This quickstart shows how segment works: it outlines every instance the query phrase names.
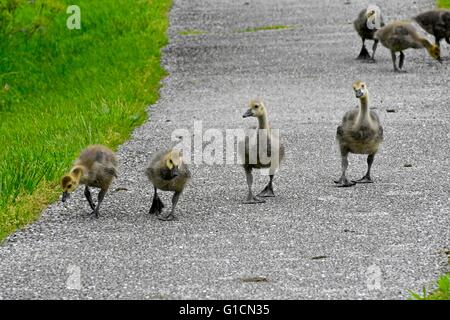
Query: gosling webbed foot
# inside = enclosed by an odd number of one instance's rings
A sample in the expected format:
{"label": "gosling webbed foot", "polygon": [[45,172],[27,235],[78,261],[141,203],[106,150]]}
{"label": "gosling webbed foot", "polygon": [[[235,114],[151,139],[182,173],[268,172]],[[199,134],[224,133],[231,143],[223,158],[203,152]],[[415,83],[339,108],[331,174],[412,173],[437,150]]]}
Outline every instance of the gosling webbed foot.
{"label": "gosling webbed foot", "polygon": [[99,210],[95,209],[91,212],[91,216],[92,215],[96,216],[94,217],[98,219],[99,217]]}
{"label": "gosling webbed foot", "polygon": [[256,204],[265,203],[266,201],[262,199],[259,199],[258,197],[251,195],[253,196],[248,196],[246,200],[243,201],[243,204]]}
{"label": "gosling webbed foot", "polygon": [[374,182],[371,178],[371,177],[366,175],[362,178],[358,180],[352,180],[352,182],[362,184],[372,183]]}
{"label": "gosling webbed foot", "polygon": [[365,62],[369,63],[376,63],[376,62],[375,58],[372,57]]}
{"label": "gosling webbed foot", "polygon": [[396,73],[402,74],[407,73],[407,71],[397,68],[395,68],[394,71]]}
{"label": "gosling webbed foot", "polygon": [[170,214],[164,216],[162,215],[158,215],[157,218],[162,221],[175,221],[179,220],[176,216],[171,213],[168,213]]}
{"label": "gosling webbed foot", "polygon": [[357,60],[367,60],[371,58],[371,57],[366,47],[364,46],[363,46],[360,53],[356,59]]}
{"label": "gosling webbed foot", "polygon": [[258,197],[275,197],[275,195],[273,191],[273,187],[271,185],[267,185],[257,196]]}
{"label": "gosling webbed foot", "polygon": [[152,205],[149,211],[149,214],[155,214],[159,215],[162,211],[164,207],[165,207],[163,203],[159,197],[155,197],[153,200]]}
{"label": "gosling webbed foot", "polygon": [[349,181],[346,177],[342,177],[338,180],[336,180],[333,182],[337,184],[337,187],[351,187],[355,185],[356,183],[352,181],[353,182]]}

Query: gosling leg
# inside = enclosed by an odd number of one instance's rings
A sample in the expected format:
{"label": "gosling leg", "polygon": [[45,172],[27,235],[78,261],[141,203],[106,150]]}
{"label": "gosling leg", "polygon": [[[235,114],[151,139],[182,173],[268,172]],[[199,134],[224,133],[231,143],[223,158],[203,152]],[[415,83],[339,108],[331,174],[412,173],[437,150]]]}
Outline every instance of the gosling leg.
{"label": "gosling leg", "polygon": [[260,197],[275,197],[275,195],[273,191],[273,181],[274,175],[270,175],[270,180],[268,184],[257,196]]}
{"label": "gosling leg", "polygon": [[339,180],[337,180],[333,181],[337,184],[337,187],[350,187],[355,185],[357,183],[351,182],[349,181],[346,176],[346,172],[348,167],[348,152],[343,154],[342,154],[341,158],[342,174]]}
{"label": "gosling leg", "polygon": [[369,61],[370,62],[374,63],[376,62],[375,57],[375,55],[377,48],[379,40],[374,40],[374,43],[372,48],[373,52],[372,51],[372,56]]}
{"label": "gosling leg", "polygon": [[175,192],[172,198],[172,207],[171,211],[168,215],[164,216],[159,215],[158,218],[159,220],[166,221],[174,221],[179,219],[174,215],[176,206],[178,202],[181,192]]}
{"label": "gosling leg", "polygon": [[396,59],[396,55],[395,51],[391,51],[391,55],[394,69],[394,72],[400,72],[400,71],[397,66],[396,61],[397,57]]}
{"label": "gosling leg", "polygon": [[154,194],[153,201],[151,207],[149,211],[149,214],[155,214],[159,215],[162,211],[164,207],[164,205],[157,193],[157,188],[154,188]]}
{"label": "gosling leg", "polygon": [[104,198],[107,191],[107,189],[101,189],[98,195],[98,200],[97,205],[93,211],[92,213],[94,214],[97,219],[99,216],[99,209],[102,202]]}
{"label": "gosling leg", "polygon": [[402,50],[400,53],[399,68],[402,69],[404,64],[405,55]]}
{"label": "gosling leg", "polygon": [[85,186],[84,194],[92,210],[95,210],[95,206],[93,202],[91,194],[88,186]]}
{"label": "gosling leg", "polygon": [[245,204],[250,204],[263,203],[266,201],[261,199],[260,199],[253,195],[252,191],[253,177],[252,173],[252,169],[246,167],[245,170],[246,174],[246,178],[248,187],[248,195],[246,200],[242,202]]}
{"label": "gosling leg", "polygon": [[373,183],[373,181],[371,178],[370,171],[371,173],[371,167],[373,163],[375,155],[373,154],[371,155],[369,155],[367,159],[368,168],[366,173],[364,177],[358,180],[352,182],[359,183]]}
{"label": "gosling leg", "polygon": [[370,59],[370,55],[365,45],[365,39],[363,39],[362,42],[362,46],[359,56],[358,54],[357,60],[365,60]]}

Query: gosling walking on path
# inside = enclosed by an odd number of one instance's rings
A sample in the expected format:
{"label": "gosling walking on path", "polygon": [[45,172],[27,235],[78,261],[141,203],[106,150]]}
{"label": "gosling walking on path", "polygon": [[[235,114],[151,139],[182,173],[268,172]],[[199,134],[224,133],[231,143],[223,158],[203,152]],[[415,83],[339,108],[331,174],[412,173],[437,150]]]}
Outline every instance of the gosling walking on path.
{"label": "gosling walking on path", "polygon": [[[179,199],[188,181],[191,177],[191,174],[187,165],[183,160],[181,151],[176,149],[171,149],[167,150],[161,151],[155,154],[146,170],[146,175],[154,187],[154,195],[152,204],[149,213],[152,214],[156,214],[160,220],[168,221],[177,220],[175,213],[175,209]],[[157,193],[158,189],[165,191],[169,191],[174,192],[172,199],[172,208],[169,214],[165,216],[161,215],[164,205]]]}
{"label": "gosling walking on path", "polygon": [[[254,127],[245,138],[245,141],[241,141],[239,149],[241,158],[243,161],[243,166],[245,171],[248,188],[248,194],[244,204],[252,204],[266,202],[258,197],[275,197],[273,190],[273,181],[274,175],[284,157],[284,147],[280,142],[279,138],[272,130],[269,125],[268,119],[267,110],[263,102],[258,100],[254,100],[249,103],[249,107],[243,116],[244,118],[251,117],[257,117],[259,124],[258,128]],[[265,188],[255,197],[252,191],[253,178],[252,169],[269,169],[269,182]]]}
{"label": "gosling walking on path", "polygon": [[[334,181],[339,187],[349,187],[359,183],[372,183],[371,172],[371,167],[373,163],[375,155],[378,152],[379,146],[383,140],[383,129],[376,113],[369,110],[369,94],[367,86],[364,82],[358,81],[353,84],[353,88],[356,96],[360,101],[360,108],[347,112],[342,120],[342,124],[338,127],[336,136],[340,149],[342,161],[342,174],[339,180]],[[363,178],[355,181],[349,181],[346,176],[346,171],[348,167],[348,153],[361,154],[368,154],[367,162],[368,168],[366,173]]]}
{"label": "gosling walking on path", "polygon": [[[441,63],[440,49],[437,45],[432,43],[418,33],[416,28],[408,21],[396,21],[387,25],[376,32],[375,39],[377,39],[387,48],[391,50],[392,61],[395,72],[401,72],[404,64],[405,55],[403,51],[410,48],[417,49],[426,48],[430,56]],[[396,52],[400,52],[400,58],[398,68],[396,62]]]}
{"label": "gosling walking on path", "polygon": [[450,10],[442,9],[438,9],[436,10],[431,10],[418,15],[414,19],[417,23],[429,33],[435,37],[435,44],[440,47],[440,41],[444,38],[449,45],[450,43]]}
{"label": "gosling walking on path", "polygon": [[[358,34],[362,40],[362,48],[357,60],[366,60],[369,62],[375,62],[375,55],[379,40],[374,38],[374,36],[377,30],[385,25],[383,17],[378,7],[371,4],[368,8],[361,10],[357,18],[354,22],[354,27]],[[371,57],[365,45],[365,40],[372,40],[374,41],[372,49],[372,55]]]}
{"label": "gosling walking on path", "polygon": [[[85,186],[84,194],[93,212],[92,212],[98,219],[99,213],[99,208],[114,178],[117,178],[117,161],[116,156],[113,151],[102,145],[92,145],[81,152],[70,172],[61,179],[61,186],[63,190],[62,202],[64,202],[70,197],[70,193],[74,191],[80,184],[84,184]],[[93,202],[89,187],[100,188],[97,205]]]}

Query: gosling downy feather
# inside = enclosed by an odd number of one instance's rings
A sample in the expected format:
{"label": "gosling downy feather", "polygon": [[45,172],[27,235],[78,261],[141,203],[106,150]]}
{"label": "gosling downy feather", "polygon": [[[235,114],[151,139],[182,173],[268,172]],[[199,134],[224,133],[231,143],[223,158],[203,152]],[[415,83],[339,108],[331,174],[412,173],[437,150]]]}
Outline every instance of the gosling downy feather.
{"label": "gosling downy feather", "polygon": [[[284,148],[280,141],[278,136],[274,133],[269,124],[267,110],[263,102],[259,100],[254,100],[249,103],[249,107],[247,111],[243,116],[244,118],[251,117],[257,117],[259,126],[248,131],[244,140],[239,142],[239,152],[246,174],[248,189],[248,194],[244,203],[248,204],[253,203],[259,203],[266,202],[258,197],[274,197],[273,186],[273,180],[275,173],[278,169],[285,153]],[[253,178],[252,169],[269,169],[269,182],[265,188],[259,193],[257,197],[253,195],[252,190]]]}
{"label": "gosling downy feather", "polygon": [[[84,193],[86,198],[96,217],[99,217],[99,209],[104,197],[112,182],[117,176],[117,160],[113,151],[102,145],[92,145],[82,151],[74,163],[74,165],[68,174],[65,175],[61,180],[61,186],[63,190],[63,194],[62,201],[65,202],[73,191],[81,184],[85,185]],[[93,203],[89,187],[101,188],[99,190],[97,207]]]}
{"label": "gosling downy feather", "polygon": [[[383,17],[378,7],[373,5],[369,5],[366,9],[361,10],[353,24],[355,29],[362,40],[362,46],[361,51],[357,59],[360,60],[368,60],[374,62],[375,60],[375,55],[378,43],[378,40],[374,38],[375,32],[385,25]],[[367,40],[373,40],[374,42],[372,49],[373,52],[371,57],[366,47],[364,42]],[[370,25],[369,20],[377,23]],[[379,23],[379,25],[376,24]]]}
{"label": "gosling downy feather", "polygon": [[[152,158],[148,167],[145,172],[148,178],[154,187],[154,195],[152,205],[150,209],[150,214],[157,214],[159,219],[167,221],[172,220],[176,220],[175,214],[175,210],[178,200],[191,176],[191,174],[187,165],[183,160],[181,151],[173,148],[157,152]],[[164,205],[158,195],[157,191],[158,189],[164,191],[170,191],[174,192],[172,199],[172,207],[171,211],[168,215],[164,216],[161,215]]]}
{"label": "gosling downy feather", "polygon": [[[369,92],[366,84],[360,81],[356,81],[353,85],[356,97],[360,100],[360,108],[349,111],[344,116],[341,124],[337,129],[336,138],[339,144],[342,162],[342,174],[339,180],[334,182],[341,187],[347,187],[355,185],[355,183],[369,183],[373,182],[370,173],[371,167],[376,153],[378,152],[379,146],[383,140],[383,129],[376,113],[369,110]],[[348,165],[348,153],[361,154],[368,154],[367,162],[368,168],[367,172],[363,178],[359,180],[351,182],[346,178],[346,172]]]}
{"label": "gosling downy feather", "polygon": [[450,45],[450,10],[441,9],[431,10],[420,14],[413,19],[424,29],[435,37],[436,45],[440,47],[440,40],[445,39]]}
{"label": "gosling downy feather", "polygon": [[[433,44],[424,37],[419,34],[417,30],[410,21],[396,21],[387,25],[376,32],[375,37],[377,39],[387,48],[391,50],[391,54],[394,68],[394,71],[399,72],[403,67],[405,55],[404,55],[403,51],[410,48],[417,49],[426,48],[431,57],[441,62],[440,54],[440,50],[437,45]],[[396,65],[396,52],[400,52],[400,57],[399,66]]]}

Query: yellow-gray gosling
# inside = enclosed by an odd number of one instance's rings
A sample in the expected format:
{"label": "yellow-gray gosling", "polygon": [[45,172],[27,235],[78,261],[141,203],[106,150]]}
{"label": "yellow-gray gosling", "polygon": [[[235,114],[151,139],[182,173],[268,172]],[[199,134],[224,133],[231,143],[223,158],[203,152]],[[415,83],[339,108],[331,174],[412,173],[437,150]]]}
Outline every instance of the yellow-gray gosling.
{"label": "yellow-gray gosling", "polygon": [[[154,195],[152,204],[149,213],[158,215],[158,219],[166,221],[177,220],[175,216],[175,208],[188,180],[190,179],[191,175],[187,165],[183,160],[181,151],[176,149],[170,149],[158,152],[154,155],[146,171],[146,175],[154,187]],[[169,214],[165,216],[161,215],[164,205],[157,193],[158,189],[165,191],[170,191],[174,192],[172,199],[172,208]]]}
{"label": "yellow-gray gosling", "polygon": [[[284,157],[284,147],[280,142],[278,136],[272,132],[268,120],[267,110],[263,102],[259,100],[254,100],[249,103],[248,109],[243,116],[244,118],[251,117],[257,117],[259,124],[258,129],[263,129],[263,131],[257,130],[252,130],[250,135],[246,136],[245,140],[240,142],[239,150],[246,176],[248,188],[248,194],[244,204],[264,203],[265,201],[257,197],[274,197],[273,186],[273,181],[274,175]],[[253,178],[252,169],[269,169],[269,182],[265,188],[256,196],[253,195],[252,190]],[[268,158],[263,161],[259,155],[263,155]],[[267,139],[267,143],[263,142],[264,137]]]}
{"label": "yellow-gray gosling", "polygon": [[[342,165],[342,174],[339,180],[335,181],[338,187],[349,187],[359,183],[372,183],[371,172],[371,167],[373,163],[375,155],[378,151],[380,145],[383,140],[383,129],[376,113],[369,110],[369,94],[367,86],[364,82],[358,81],[353,84],[353,88],[356,96],[360,101],[360,108],[348,111],[343,118],[342,123],[337,129],[337,134],[336,136],[340,149]],[[346,176],[346,171],[348,167],[348,153],[361,154],[368,154],[367,162],[368,168],[364,177],[359,180],[349,182]]]}
{"label": "yellow-gray gosling", "polygon": [[[410,48],[417,49],[426,48],[431,57],[441,62],[440,53],[440,49],[437,45],[433,44],[418,33],[416,28],[408,21],[396,21],[387,25],[376,32],[375,37],[377,39],[387,48],[391,50],[392,59],[395,72],[400,72],[403,67],[405,55],[404,55],[403,51]],[[396,52],[400,52],[399,66],[396,65]]]}
{"label": "yellow-gray gosling", "polygon": [[449,45],[450,43],[450,10],[442,9],[437,9],[435,10],[431,10],[420,14],[414,18],[417,23],[429,33],[435,37],[436,46],[440,46],[440,41],[444,38]]}
{"label": "yellow-gray gosling", "polygon": [[[81,152],[70,172],[61,178],[61,186],[63,190],[62,201],[63,203],[70,197],[70,193],[72,192],[81,184],[85,185],[84,195],[97,218],[99,215],[99,209],[104,197],[110,186],[114,178],[117,178],[117,160],[113,151],[102,145],[92,145]],[[89,187],[100,188],[97,205],[95,206],[92,199]]]}
{"label": "yellow-gray gosling", "polygon": [[[369,6],[368,8],[361,10],[353,24],[355,29],[362,40],[362,48],[357,60],[367,60],[371,62],[375,62],[375,54],[377,47],[379,41],[374,38],[375,32],[378,30],[375,25],[371,28],[369,28],[368,23],[369,18],[375,21],[380,21],[380,27],[383,27],[385,25],[384,20],[380,12],[377,11],[374,6]],[[371,57],[365,45],[365,40],[372,40],[374,41],[372,49],[372,55]]]}

